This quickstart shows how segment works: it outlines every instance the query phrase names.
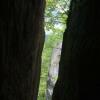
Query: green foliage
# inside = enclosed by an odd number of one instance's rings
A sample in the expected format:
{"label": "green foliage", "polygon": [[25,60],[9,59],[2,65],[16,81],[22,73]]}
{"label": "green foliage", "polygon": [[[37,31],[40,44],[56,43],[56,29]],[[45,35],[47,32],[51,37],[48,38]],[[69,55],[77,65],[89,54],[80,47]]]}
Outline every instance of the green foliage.
{"label": "green foliage", "polygon": [[40,86],[39,91],[38,100],[45,100],[45,95],[46,87],[46,83],[48,74],[48,70],[50,63],[51,58],[52,50],[55,46],[57,43],[57,42],[62,41],[62,36],[64,35],[60,34],[51,34],[47,36],[47,41],[46,39],[45,43],[42,55],[42,62],[41,77]]}
{"label": "green foliage", "polygon": [[69,4],[69,0],[47,0],[45,14],[45,30],[46,36],[45,43],[42,55],[42,62],[41,75],[40,86],[38,96],[38,100],[46,100],[45,95],[46,89],[46,85],[48,73],[48,69],[50,65],[51,56],[52,52],[52,50],[56,45],[58,42],[62,41],[64,31],[66,27],[67,13]]}
{"label": "green foliage", "polygon": [[69,1],[71,0],[47,0],[47,4],[45,12],[45,26],[46,30],[51,30],[49,29],[55,30],[55,25],[60,24],[63,26],[66,24],[67,14],[67,13],[69,9],[68,10],[69,6]]}

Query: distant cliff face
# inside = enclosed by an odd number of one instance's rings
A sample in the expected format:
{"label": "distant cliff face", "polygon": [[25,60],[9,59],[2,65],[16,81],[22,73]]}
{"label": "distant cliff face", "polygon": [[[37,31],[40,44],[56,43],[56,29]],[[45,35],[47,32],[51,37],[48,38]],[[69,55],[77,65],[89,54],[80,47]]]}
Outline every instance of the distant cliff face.
{"label": "distant cliff face", "polygon": [[46,96],[46,100],[52,100],[52,95],[54,86],[56,82],[58,76],[59,64],[59,63],[61,52],[62,43],[61,42],[57,44],[57,46],[53,48],[51,59],[51,63],[49,67],[48,77],[47,84]]}

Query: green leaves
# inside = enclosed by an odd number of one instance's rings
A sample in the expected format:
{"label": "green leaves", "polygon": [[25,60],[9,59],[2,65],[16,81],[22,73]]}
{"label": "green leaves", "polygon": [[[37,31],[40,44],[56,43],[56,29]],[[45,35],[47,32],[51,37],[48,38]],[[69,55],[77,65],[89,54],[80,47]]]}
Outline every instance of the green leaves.
{"label": "green leaves", "polygon": [[54,27],[57,23],[58,24],[66,25],[67,13],[69,9],[68,10],[69,6],[69,0],[47,0],[47,4],[45,12],[45,29],[49,31],[50,30],[54,31],[52,32],[55,33],[55,30],[59,29]]}
{"label": "green leaves", "polygon": [[46,100],[45,94],[46,90],[46,85],[48,73],[48,69],[49,67],[51,62],[51,58],[52,50],[57,44],[58,43],[61,41],[62,41],[63,37],[63,34],[66,27],[66,21],[68,16],[67,15],[69,5],[69,1],[71,0],[47,0],[45,14],[45,32],[46,34],[45,43],[42,55],[42,60],[41,77],[40,84],[39,93],[38,100]]}

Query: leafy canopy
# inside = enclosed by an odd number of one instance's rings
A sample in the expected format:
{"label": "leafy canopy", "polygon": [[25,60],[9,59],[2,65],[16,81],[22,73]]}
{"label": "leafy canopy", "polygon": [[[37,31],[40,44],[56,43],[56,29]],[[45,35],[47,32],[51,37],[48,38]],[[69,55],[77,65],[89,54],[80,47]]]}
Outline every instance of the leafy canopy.
{"label": "leafy canopy", "polygon": [[45,32],[46,34],[45,43],[42,55],[41,76],[39,91],[38,96],[38,100],[46,100],[45,91],[46,93],[46,83],[48,75],[48,69],[50,65],[51,55],[52,54],[52,50],[56,45],[58,43],[61,41],[62,41],[63,37],[63,34],[66,27],[66,23],[69,7],[70,0],[45,0],[47,1],[46,5],[45,14]]}

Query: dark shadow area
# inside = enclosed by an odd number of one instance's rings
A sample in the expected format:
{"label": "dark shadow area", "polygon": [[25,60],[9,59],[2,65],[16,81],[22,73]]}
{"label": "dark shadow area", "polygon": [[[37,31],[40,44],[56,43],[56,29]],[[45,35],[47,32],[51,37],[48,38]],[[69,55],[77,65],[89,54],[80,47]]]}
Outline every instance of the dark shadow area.
{"label": "dark shadow area", "polygon": [[[1,11],[0,20],[0,51],[1,49],[0,56],[1,60],[0,65],[0,100],[37,100],[38,90],[40,78],[41,64],[41,58],[44,42],[45,37],[44,32],[44,18],[45,0],[0,0],[0,13]],[[64,33],[62,46],[61,57],[59,65],[59,72],[57,81],[55,86],[53,92],[52,100],[83,100],[87,99],[89,100],[93,99],[96,100],[100,100],[100,72],[99,68],[100,64],[100,18],[99,1],[95,0],[72,0],[71,2],[70,9],[68,13],[68,19],[66,22],[67,28]]]}
{"label": "dark shadow area", "polygon": [[98,2],[94,0],[82,0],[84,1],[78,0],[72,0],[70,8],[69,15],[67,23],[67,30],[65,30],[63,40],[62,50],[59,70],[59,74],[57,82],[54,89],[53,98],[52,100],[82,100],[87,99],[89,100],[94,99],[99,100],[100,98],[100,74],[99,70],[100,62],[99,56],[100,58],[100,28],[99,30],[100,24],[100,18],[99,20],[100,11],[98,11]]}

